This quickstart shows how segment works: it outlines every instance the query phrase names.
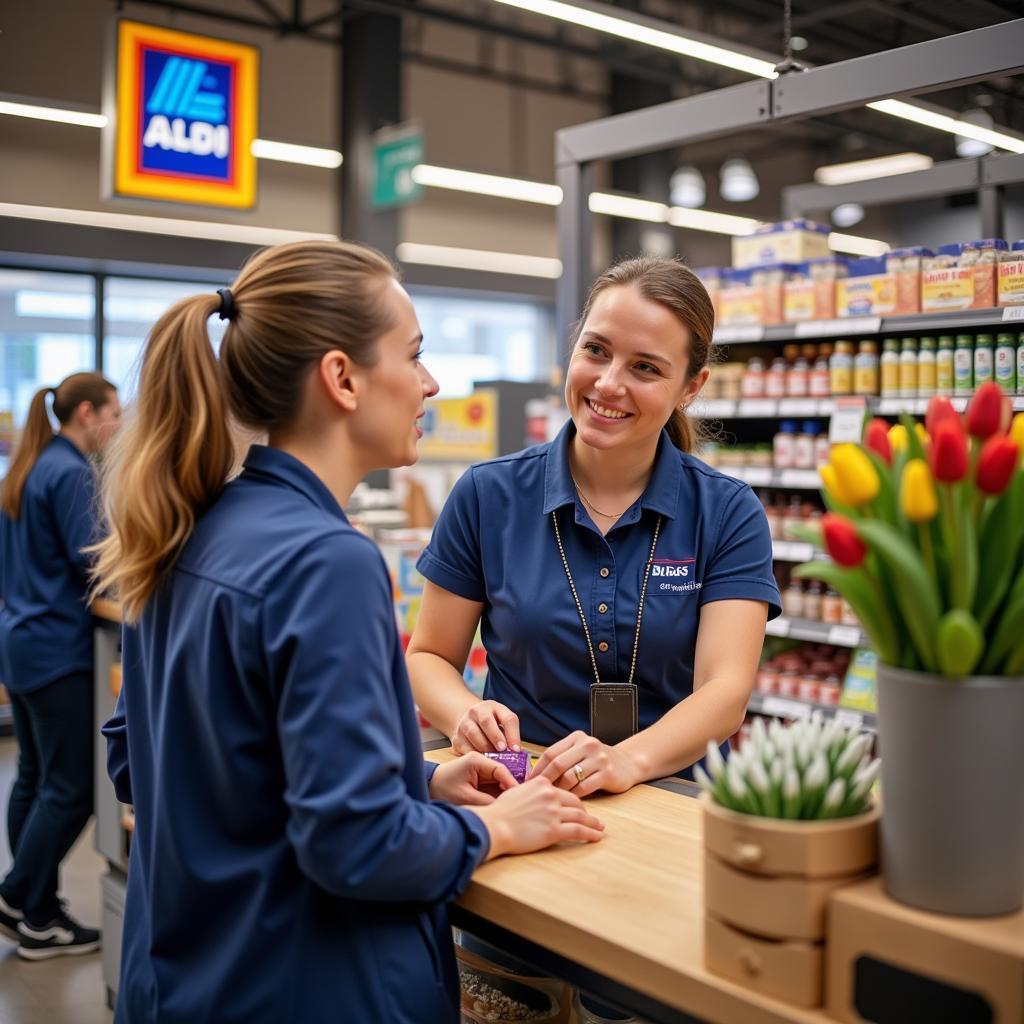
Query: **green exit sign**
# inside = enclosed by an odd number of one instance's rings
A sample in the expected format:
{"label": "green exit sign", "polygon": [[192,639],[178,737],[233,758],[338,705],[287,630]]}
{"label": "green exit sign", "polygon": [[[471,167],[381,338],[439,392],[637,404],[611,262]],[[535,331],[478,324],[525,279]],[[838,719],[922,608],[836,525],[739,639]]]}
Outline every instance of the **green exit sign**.
{"label": "green exit sign", "polygon": [[374,148],[374,180],[372,204],[376,209],[405,205],[418,200],[422,197],[423,188],[413,180],[413,169],[423,162],[424,154],[423,134],[419,127],[405,127],[385,129],[375,135]]}

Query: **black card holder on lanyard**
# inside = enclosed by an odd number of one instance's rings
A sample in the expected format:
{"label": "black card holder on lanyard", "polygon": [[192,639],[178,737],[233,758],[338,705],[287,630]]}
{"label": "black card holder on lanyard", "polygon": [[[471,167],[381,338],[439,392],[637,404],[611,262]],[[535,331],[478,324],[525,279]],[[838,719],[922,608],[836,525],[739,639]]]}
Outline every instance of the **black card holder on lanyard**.
{"label": "black card holder on lanyard", "polygon": [[638,688],[636,684],[612,682],[590,684],[590,734],[605,745],[614,745],[634,735],[638,730]]}

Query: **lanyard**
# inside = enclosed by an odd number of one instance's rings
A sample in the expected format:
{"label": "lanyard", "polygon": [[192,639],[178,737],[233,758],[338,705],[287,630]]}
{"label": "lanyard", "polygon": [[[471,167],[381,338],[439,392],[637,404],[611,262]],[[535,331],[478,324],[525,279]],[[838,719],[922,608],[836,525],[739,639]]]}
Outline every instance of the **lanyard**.
{"label": "lanyard", "polygon": [[[590,657],[596,683],[602,685],[588,626],[574,582],[563,546],[555,510],[551,512],[556,540],[568,583],[577,608]],[[634,678],[643,612],[651,565],[653,559],[663,517],[659,515],[653,534],[649,555],[646,564],[638,606],[630,671],[627,685],[631,685]]]}

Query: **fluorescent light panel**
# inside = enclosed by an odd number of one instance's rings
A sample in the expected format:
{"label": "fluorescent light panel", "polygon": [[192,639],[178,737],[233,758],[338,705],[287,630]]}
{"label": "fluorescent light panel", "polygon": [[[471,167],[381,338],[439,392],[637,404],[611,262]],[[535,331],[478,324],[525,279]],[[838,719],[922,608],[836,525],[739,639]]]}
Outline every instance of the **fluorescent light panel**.
{"label": "fluorescent light panel", "polygon": [[412,175],[413,181],[422,186],[441,188],[476,194],[507,198],[553,206],[560,205],[562,198],[562,189],[557,185],[422,164],[413,168]]}
{"label": "fluorescent light panel", "polygon": [[830,248],[835,252],[872,257],[880,256],[889,251],[890,247],[888,243],[875,239],[836,232],[831,232],[828,239]]}
{"label": "fluorescent light panel", "polygon": [[274,141],[257,138],[253,140],[251,147],[252,155],[257,158],[286,162],[332,169],[339,167],[342,162],[342,154],[336,150]]}
{"label": "fluorescent light panel", "polygon": [[873,158],[822,166],[815,170],[813,179],[820,184],[834,186],[922,170],[932,167],[934,162],[932,158],[924,154],[912,152],[905,152]]}
{"label": "fluorescent light panel", "polygon": [[896,117],[939,130],[988,143],[995,147],[1019,154],[1024,152],[1024,140],[925,108],[899,100],[887,99],[867,104],[868,108]]}
{"label": "fluorescent light panel", "polygon": [[669,224],[680,228],[729,235],[748,235],[753,233],[759,222],[754,219],[700,209],[691,209],[680,207],[672,207],[669,212]]}
{"label": "fluorescent light panel", "polygon": [[589,208],[591,212],[601,214],[656,223],[667,223],[669,214],[669,207],[664,203],[623,195],[595,192],[589,195]]}
{"label": "fluorescent light panel", "polygon": [[401,262],[431,265],[457,269],[465,269],[552,279],[560,278],[562,271],[561,260],[552,258],[406,242],[398,245],[396,255]]}
{"label": "fluorescent light panel", "polygon": [[108,118],[101,114],[85,112],[76,110],[6,101],[0,101],[0,114],[4,114],[61,123],[98,128],[105,127]]}

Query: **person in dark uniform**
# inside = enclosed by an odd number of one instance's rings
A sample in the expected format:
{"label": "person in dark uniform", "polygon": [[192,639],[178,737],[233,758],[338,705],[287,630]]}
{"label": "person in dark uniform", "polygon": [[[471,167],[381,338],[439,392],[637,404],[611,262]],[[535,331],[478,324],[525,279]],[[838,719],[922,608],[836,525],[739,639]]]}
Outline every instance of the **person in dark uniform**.
{"label": "person in dark uniform", "polygon": [[[96,950],[99,933],[76,922],[59,900],[59,866],[92,814],[94,766],[93,640],[87,600],[89,557],[85,549],[97,540],[94,473],[90,458],[103,450],[119,426],[120,408],[116,387],[97,373],[74,373],[56,387],[40,389],[32,400],[23,432],[0,491],[0,665],[11,702],[18,747],[18,772],[8,802],[7,825],[13,865],[0,883],[0,932],[19,943],[18,955],[28,960]],[[60,431],[55,434],[46,408],[49,400]]]}
{"label": "person in dark uniform", "polygon": [[[100,549],[96,581],[121,599],[125,621],[122,694],[106,732],[109,771],[120,800],[134,804],[136,824],[129,863],[117,1020],[123,1024],[347,1021],[353,1024],[456,1024],[459,988],[446,909],[483,860],[561,842],[598,840],[602,828],[575,797],[540,779],[517,786],[505,769],[479,754],[438,767],[424,764],[385,562],[373,542],[350,526],[343,509],[356,483],[371,470],[414,463],[424,403],[438,388],[420,361],[422,336],[410,301],[386,258],[369,248],[340,242],[299,242],[263,250],[248,263],[231,289],[181,300],[156,323],[143,354],[137,406],[104,476],[104,506],[110,532]],[[228,483],[233,457],[229,417],[269,437],[249,450],[241,475]],[[229,322],[217,360],[207,335],[206,321],[215,313]],[[479,788],[483,782],[505,789],[496,799]]]}

